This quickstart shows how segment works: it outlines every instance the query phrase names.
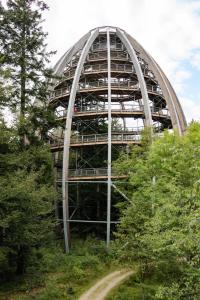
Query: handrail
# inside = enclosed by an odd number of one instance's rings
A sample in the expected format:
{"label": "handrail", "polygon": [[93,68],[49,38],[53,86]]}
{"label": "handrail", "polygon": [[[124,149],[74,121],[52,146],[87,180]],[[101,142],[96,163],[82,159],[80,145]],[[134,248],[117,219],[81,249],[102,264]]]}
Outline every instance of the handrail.
{"label": "handrail", "polygon": [[[87,168],[83,169],[69,169],[69,180],[71,177],[71,179],[75,177],[99,177],[104,176],[106,177],[108,173],[107,170],[107,168]],[[123,174],[119,174],[115,169],[112,169],[112,176],[118,177],[117,176],[121,177],[121,176],[125,177],[127,176]],[[62,172],[57,172],[57,180],[60,181],[62,177]]]}
{"label": "handrail", "polygon": [[[127,112],[134,111],[143,111],[145,106],[137,104],[136,105],[130,104],[126,104],[124,107],[119,105],[120,104],[112,104],[111,107],[111,111],[122,112],[124,112],[129,111]],[[108,106],[106,105],[101,106],[97,105],[92,105],[88,107],[82,107],[75,109],[75,113],[96,112],[107,112],[108,110]]]}
{"label": "handrail", "polygon": [[[93,61],[96,59],[103,59],[107,60],[107,50],[105,47],[105,53],[99,52],[93,52],[89,53],[87,57],[87,61],[89,62],[90,60]],[[131,62],[130,58],[128,54],[129,53],[119,52],[112,51],[117,49],[112,49],[111,50],[111,59],[120,59],[120,58],[124,60],[124,59],[128,61],[126,62]],[[78,61],[77,59],[74,59],[69,66],[69,67],[64,70],[65,76],[70,77],[71,77],[75,74],[75,70],[73,69],[69,69],[76,66]],[[152,71],[148,69],[145,68],[145,62],[140,58],[138,58],[142,66],[142,71],[144,75],[154,79],[155,77]],[[98,67],[96,70],[94,67],[92,72],[98,71]],[[105,68],[101,69],[99,70],[104,70]],[[120,49],[118,48],[117,48],[118,51]],[[100,49],[101,51],[104,49]],[[113,70],[115,70],[114,68],[113,66]],[[69,70],[67,70],[68,68]],[[106,65],[107,67],[107,64]],[[112,67],[111,68],[112,70]]]}
{"label": "handrail", "polygon": [[[74,114],[76,117],[76,114],[95,113],[99,113],[108,112],[108,108],[107,105],[99,106],[101,105],[90,105],[92,106],[82,107],[75,107],[74,110]],[[125,112],[144,112],[144,107],[143,105],[139,105],[127,104],[123,107],[122,105],[122,107],[117,104],[112,104],[111,111],[112,112],[122,113]],[[158,108],[150,107],[152,114],[154,114],[160,116],[164,116],[168,117],[170,116],[169,111],[167,108]],[[66,117],[67,113],[67,109],[63,109],[56,112],[58,118],[62,118]]]}
{"label": "handrail", "polygon": [[[100,42],[98,43],[94,43],[91,48],[92,48],[92,51],[100,51],[107,50],[107,43],[105,42]],[[122,43],[117,43],[113,44],[113,42],[110,46],[111,51],[112,50],[116,50],[114,51],[122,50],[120,51],[124,50],[124,47]]]}
{"label": "handrail", "polygon": [[[103,71],[107,72],[107,64],[97,64],[93,65],[86,65],[83,70],[82,72],[86,74],[89,73],[93,73]],[[122,64],[113,64],[112,62],[111,67],[111,71],[126,72],[134,72],[134,69],[132,65]],[[73,77],[73,76],[75,73],[75,69],[70,69],[72,70],[66,70],[65,69],[64,74],[66,78]]]}
{"label": "handrail", "polygon": [[107,176],[107,168],[89,168],[87,169],[69,169],[69,177],[82,177],[89,176],[87,177],[94,176]]}
{"label": "handrail", "polygon": [[[128,89],[132,89],[139,90],[139,84],[134,82],[135,81],[111,81],[111,86],[114,87],[122,87]],[[107,82],[105,81],[93,81],[89,82],[79,83],[79,90],[92,88],[107,87]]]}
{"label": "handrail", "polygon": [[[103,59],[107,60],[107,53],[105,49],[105,55],[104,52],[99,52],[89,53],[87,59],[89,60],[87,61],[98,59]],[[124,52],[112,52],[112,48],[111,50],[111,59],[120,59],[120,58],[124,60],[124,59],[128,61],[130,61],[130,59],[128,55],[123,53]]]}
{"label": "handrail", "polygon": [[[80,135],[74,136],[72,136],[71,140],[71,144],[82,143],[94,142],[98,142],[107,141],[108,139],[108,135],[106,134],[94,134],[92,135],[84,135],[78,136]],[[138,141],[140,140],[140,136],[135,134],[123,134],[115,133],[117,134],[112,134],[112,141],[123,141],[121,142],[128,141]]]}
{"label": "handrail", "polygon": [[[125,88],[129,90],[133,90],[140,91],[139,84],[132,81],[121,81],[123,82],[117,81],[113,81],[112,83],[111,81],[111,86],[117,88]],[[107,85],[107,82],[105,81],[91,81],[93,82],[83,83],[84,82],[79,83],[79,89],[80,91],[89,89],[93,88],[93,89],[105,87],[106,89]],[[70,90],[71,88],[72,87],[68,86],[67,87],[55,90],[51,92],[50,99],[52,99],[57,97],[64,96],[70,94]],[[152,92],[158,94],[158,95],[162,95],[162,92],[160,88],[156,86],[152,85],[147,85],[147,88],[148,92]]]}
{"label": "handrail", "polygon": [[[86,65],[83,70],[82,72],[85,74],[90,73],[94,73],[102,71],[107,71],[107,64],[97,64],[93,65]],[[111,66],[111,72],[113,71],[124,72],[128,72],[135,73],[135,71],[133,65],[123,64],[116,64],[112,63]],[[70,78],[74,76],[75,72],[75,69],[64,70],[64,74],[66,78]],[[149,70],[144,69],[143,71],[144,75],[150,77],[152,80],[155,77],[153,73]]]}
{"label": "handrail", "polygon": [[[88,135],[72,135],[70,143],[73,144],[71,145],[76,144],[93,143],[104,142],[108,141],[108,134],[90,134]],[[132,141],[134,142],[138,142],[141,140],[141,136],[139,131],[133,134],[123,133],[112,133],[112,141],[119,142],[128,142]],[[50,136],[49,142],[52,147],[56,147],[64,145],[63,144],[63,137],[61,137],[59,138],[54,136]]]}
{"label": "handrail", "polygon": [[[107,176],[108,173],[107,168],[88,168],[86,169],[69,169],[69,177],[86,177]],[[120,174],[115,171],[117,170],[112,170],[112,175],[115,176],[119,175]]]}
{"label": "handrail", "polygon": [[[97,64],[93,65],[89,65],[85,66],[83,72],[95,72],[104,70],[107,71],[107,64]],[[126,71],[133,72],[133,67],[132,65],[124,64],[117,64],[111,63],[111,72],[112,70],[119,71]]]}
{"label": "handrail", "polygon": [[[137,127],[128,127],[127,126],[125,130],[112,130],[112,141],[131,141],[129,140],[136,141],[140,141],[141,139],[141,133],[144,129],[144,126],[139,126]],[[97,134],[87,134],[83,135],[76,133],[71,135],[71,144],[79,142],[86,143],[92,141],[103,141],[107,139],[107,133]],[[56,135],[50,132],[49,133],[49,143],[52,147],[55,146],[63,145],[63,132],[61,132],[60,136],[56,136]],[[154,127],[154,131],[155,133],[159,131],[159,127],[155,126]]]}
{"label": "handrail", "polygon": [[67,88],[63,88],[52,91],[50,95],[50,99],[52,99],[62,96],[66,96],[64,95],[70,94],[70,92],[71,88],[69,87],[65,87]]}
{"label": "handrail", "polygon": [[[85,169],[69,169],[69,178],[78,177],[88,177],[103,176],[107,176],[107,168],[89,168]],[[62,172],[57,172],[57,180],[60,180],[62,177]],[[117,175],[115,170],[113,174]]]}

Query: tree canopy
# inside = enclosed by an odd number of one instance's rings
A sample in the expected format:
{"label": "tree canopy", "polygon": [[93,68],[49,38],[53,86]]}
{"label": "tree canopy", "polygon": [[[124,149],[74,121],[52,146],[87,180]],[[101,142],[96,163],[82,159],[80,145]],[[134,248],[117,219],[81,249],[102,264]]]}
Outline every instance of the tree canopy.
{"label": "tree canopy", "polygon": [[184,136],[179,136],[174,133],[165,133],[163,137],[156,140],[149,146],[149,150],[141,148],[133,151],[129,159],[121,158],[116,167],[125,170],[129,171],[129,181],[125,187],[121,187],[130,199],[130,204],[122,210],[121,221],[117,232],[118,240],[121,246],[119,253],[121,259],[130,262],[139,262],[142,278],[156,276],[159,286],[153,299],[199,299],[200,275],[200,237],[199,233],[200,227],[200,183],[199,179],[200,169],[200,124],[194,122],[190,126]]}
{"label": "tree canopy", "polygon": [[6,116],[0,120],[0,237],[0,279],[4,280],[24,273],[30,264],[30,259],[34,260],[34,256],[42,246],[53,239],[53,231],[55,226],[54,211],[54,204],[57,196],[54,186],[53,164],[49,146],[45,142],[45,136],[54,119],[53,114],[48,105],[48,83],[52,72],[46,66],[50,54],[46,50],[45,40],[46,36],[42,28],[42,13],[47,7],[44,1],[28,0],[8,0],[5,7],[0,4],[0,61],[1,65],[0,74],[0,108],[11,110],[14,115],[12,124],[7,125]]}

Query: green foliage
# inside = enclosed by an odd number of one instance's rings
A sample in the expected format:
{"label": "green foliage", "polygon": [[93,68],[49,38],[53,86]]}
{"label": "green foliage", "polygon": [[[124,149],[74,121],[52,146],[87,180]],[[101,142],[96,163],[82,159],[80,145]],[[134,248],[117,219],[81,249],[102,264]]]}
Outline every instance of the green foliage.
{"label": "green foliage", "polygon": [[139,279],[138,281],[137,275],[133,275],[127,280],[118,287],[113,290],[106,298],[106,300],[125,300],[123,299],[130,300],[139,300],[143,299],[148,300],[154,300],[155,298],[155,291],[157,287],[154,282],[146,281],[144,282],[146,283],[141,283]]}
{"label": "green foliage", "polygon": [[[0,290],[0,298],[2,299],[6,298],[16,300],[28,300],[32,299],[43,300],[52,300],[56,299],[61,300],[65,299],[72,300],[78,299],[78,296],[93,283],[96,279],[109,272],[110,272],[111,259],[109,254],[105,255],[105,242],[92,239],[89,239],[84,241],[80,240],[75,240],[72,245],[72,252],[67,256],[63,251],[63,245],[58,243],[54,244],[50,247],[44,247],[40,249],[40,253],[41,257],[37,272],[26,275],[22,280],[11,287],[10,285],[4,285]],[[104,260],[102,258],[104,252]]]}
{"label": "green foliage", "polygon": [[43,245],[53,238],[53,229],[55,225],[53,219],[53,205],[57,195],[56,195],[53,184],[52,162],[50,152],[48,146],[32,146],[22,151],[15,131],[7,128],[4,124],[0,124],[0,163],[1,167],[0,172],[0,266],[0,276],[1,280],[6,280],[13,275],[24,273],[28,266],[35,265],[38,258],[37,250]]}
{"label": "green foliage", "polygon": [[0,74],[0,106],[11,109],[15,114],[17,120],[16,124],[18,129],[18,133],[21,138],[23,146],[28,138],[29,143],[35,143],[38,137],[44,139],[49,128],[55,123],[53,111],[48,104],[49,87],[51,83],[52,75],[52,71],[46,66],[53,52],[47,53],[45,40],[47,35],[42,28],[42,12],[48,8],[44,1],[28,0],[6,0],[6,7],[0,5],[0,61],[1,65]]}
{"label": "green foliage", "polygon": [[9,79],[15,81],[15,87],[13,91],[11,104],[18,104],[22,91],[22,81],[25,80],[25,97],[27,102],[30,106],[30,97],[35,96],[38,100],[42,100],[41,95],[44,83],[42,76],[48,75],[48,69],[46,69],[46,63],[51,54],[46,52],[45,47],[46,47],[45,40],[47,34],[42,31],[42,17],[41,13],[48,8],[44,1],[22,0],[6,0],[7,8],[1,6],[1,15],[0,24],[1,28],[0,33],[1,41],[0,45],[1,49],[1,56],[0,56],[2,65],[10,70],[10,75]]}
{"label": "green foliage", "polygon": [[53,113],[48,105],[48,89],[49,81],[52,77],[51,71],[46,66],[51,53],[46,53],[45,34],[42,29],[42,13],[47,7],[43,1],[29,0],[7,0],[6,6],[0,5],[0,107],[15,112],[12,128],[6,127],[4,120],[0,121],[0,195],[0,280],[6,280],[22,274],[26,271],[36,269],[40,259],[40,248],[53,239],[54,218],[53,213],[54,203],[57,196],[54,188],[52,159],[49,147],[44,142],[48,129],[54,121]]}
{"label": "green foliage", "polygon": [[143,154],[133,152],[128,160],[119,162],[118,168],[124,170],[128,170],[130,175],[128,184],[124,189],[124,193],[128,192],[129,197],[131,201],[130,205],[122,211],[121,222],[117,232],[119,253],[121,259],[129,263],[135,261],[139,264],[141,280],[153,276],[156,282],[160,282],[160,286],[157,291],[154,299],[199,299],[200,277],[200,247],[199,249],[200,239],[199,233],[200,227],[200,191],[199,187],[200,157],[200,123],[192,123],[184,137],[180,137],[175,134],[170,134],[166,132],[163,137],[155,140],[148,150],[145,149]]}

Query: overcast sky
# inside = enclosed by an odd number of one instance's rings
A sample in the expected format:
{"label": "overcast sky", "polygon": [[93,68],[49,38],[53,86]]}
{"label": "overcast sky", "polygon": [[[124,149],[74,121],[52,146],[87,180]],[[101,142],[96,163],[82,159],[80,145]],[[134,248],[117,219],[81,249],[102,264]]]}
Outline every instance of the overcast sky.
{"label": "overcast sky", "polygon": [[192,119],[200,120],[200,0],[45,0],[51,9],[44,16],[46,20],[44,24],[45,30],[49,32],[48,40],[49,48],[58,52],[52,60],[52,66],[56,62],[58,58],[82,36],[91,29],[95,27],[108,25],[121,27],[133,36],[154,58],[159,64],[170,80],[174,87],[182,105],[188,121]]}

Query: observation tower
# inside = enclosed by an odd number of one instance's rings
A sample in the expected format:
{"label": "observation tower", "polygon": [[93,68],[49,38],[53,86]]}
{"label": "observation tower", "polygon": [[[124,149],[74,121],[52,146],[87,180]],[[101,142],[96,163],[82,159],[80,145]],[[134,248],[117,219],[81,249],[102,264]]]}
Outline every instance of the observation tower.
{"label": "observation tower", "polygon": [[155,60],[143,48],[138,42],[122,29],[115,27],[107,26],[93,29],[85,35],[61,57],[54,69],[55,74],[60,78],[54,82],[54,87],[51,93],[50,102],[59,121],[60,127],[51,131],[50,137],[51,149],[54,155],[58,189],[62,192],[62,203],[57,209],[58,217],[63,220],[63,224],[66,250],[68,252],[71,231],[77,230],[83,234],[96,230],[105,235],[109,247],[111,230],[118,220],[118,211],[116,207],[119,198],[126,197],[116,188],[116,182],[124,180],[128,174],[120,175],[112,170],[112,162],[117,159],[121,151],[129,152],[130,145],[139,145],[141,140],[141,133],[145,127],[150,127],[152,133],[162,133],[163,130],[174,129],[181,135],[185,131],[186,121],[178,99],[169,81]]}

